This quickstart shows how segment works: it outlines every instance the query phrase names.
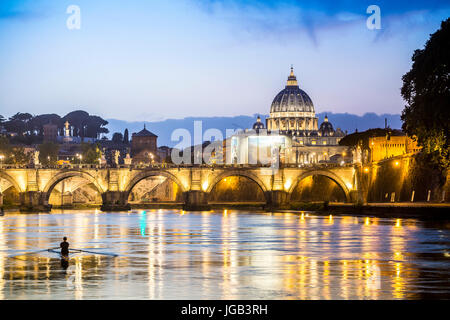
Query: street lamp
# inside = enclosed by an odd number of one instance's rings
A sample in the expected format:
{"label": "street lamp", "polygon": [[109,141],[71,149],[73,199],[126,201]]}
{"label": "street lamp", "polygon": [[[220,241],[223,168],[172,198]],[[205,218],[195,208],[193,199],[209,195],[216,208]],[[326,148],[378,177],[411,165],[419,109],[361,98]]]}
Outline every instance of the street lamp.
{"label": "street lamp", "polygon": [[3,164],[4,155],[0,155],[0,164]]}

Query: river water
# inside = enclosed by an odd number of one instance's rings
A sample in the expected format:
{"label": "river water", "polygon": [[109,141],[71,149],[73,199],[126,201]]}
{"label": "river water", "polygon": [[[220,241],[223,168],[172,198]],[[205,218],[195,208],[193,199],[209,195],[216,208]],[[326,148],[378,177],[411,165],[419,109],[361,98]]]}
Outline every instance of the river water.
{"label": "river water", "polygon": [[[179,210],[142,210],[125,213],[104,213],[97,211],[80,210],[76,211],[55,211],[50,214],[29,214],[9,213],[0,218],[0,299],[393,299],[450,298],[450,225],[446,222],[434,223],[411,219],[392,219],[350,216],[323,216],[305,212],[301,214],[236,211],[186,212]],[[59,254],[49,252],[29,253],[35,251],[59,246],[62,236],[68,236],[71,247],[101,253],[116,253],[117,257],[88,253],[71,253],[67,270],[62,266]]]}

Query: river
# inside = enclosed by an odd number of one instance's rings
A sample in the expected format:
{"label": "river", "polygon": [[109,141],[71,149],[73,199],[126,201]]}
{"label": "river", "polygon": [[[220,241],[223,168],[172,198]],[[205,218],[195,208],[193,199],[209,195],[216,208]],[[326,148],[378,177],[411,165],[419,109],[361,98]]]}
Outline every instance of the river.
{"label": "river", "polygon": [[[0,218],[0,299],[397,299],[450,298],[450,226],[448,222],[430,222],[418,220],[347,216],[324,216],[311,213],[272,213],[228,210],[205,212],[186,212],[179,210],[141,210],[119,213],[105,213],[95,210],[77,210],[73,211],[54,211],[49,214],[23,214],[11,212]],[[72,253],[66,270],[58,254],[46,251],[31,253],[36,251],[59,246],[63,236],[67,236],[71,247],[101,253],[115,253],[118,257],[89,253]]]}

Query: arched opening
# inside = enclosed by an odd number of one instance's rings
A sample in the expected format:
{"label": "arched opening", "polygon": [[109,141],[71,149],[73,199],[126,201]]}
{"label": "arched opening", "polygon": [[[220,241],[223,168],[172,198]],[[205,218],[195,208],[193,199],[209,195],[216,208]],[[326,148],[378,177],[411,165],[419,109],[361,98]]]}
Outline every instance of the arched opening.
{"label": "arched opening", "polygon": [[290,198],[292,202],[298,201],[301,202],[327,201],[332,202],[347,202],[347,195],[345,191],[336,181],[329,177],[324,175],[318,174],[313,174],[299,180],[297,184],[292,191]]}
{"label": "arched opening", "polygon": [[0,189],[0,207],[1,205],[8,206],[16,206],[20,205],[20,196],[18,191],[14,186],[10,185],[9,187]]}
{"label": "arched opening", "polygon": [[239,203],[250,204],[266,204],[266,199],[262,187],[254,180],[246,176],[235,175],[221,178],[212,188],[209,194],[209,203],[214,204],[224,204],[231,203],[235,204]]}
{"label": "arched opening", "polygon": [[91,206],[96,207],[102,205],[102,193],[101,189],[90,176],[80,173],[75,172],[73,173],[66,173],[60,176],[54,177],[49,183],[45,189],[47,202],[55,208],[62,207]]}
{"label": "arched opening", "polygon": [[15,183],[14,184],[12,179],[8,177],[0,176],[0,207],[1,205],[8,206],[16,206],[20,205],[20,196],[18,187]]}
{"label": "arched opening", "polygon": [[183,192],[179,184],[170,177],[162,175],[154,175],[150,176],[144,177],[133,184],[128,192],[128,203],[132,205],[141,205],[157,203],[167,203],[169,204],[182,203],[183,199]]}

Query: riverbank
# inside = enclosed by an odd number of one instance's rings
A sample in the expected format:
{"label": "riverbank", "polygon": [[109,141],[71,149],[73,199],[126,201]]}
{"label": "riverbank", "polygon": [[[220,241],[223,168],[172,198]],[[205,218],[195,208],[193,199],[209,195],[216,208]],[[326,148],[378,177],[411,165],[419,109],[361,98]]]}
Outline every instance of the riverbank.
{"label": "riverbank", "polygon": [[349,203],[337,203],[317,202],[315,203],[300,203],[295,205],[295,207],[288,210],[280,210],[284,212],[314,211],[320,214],[349,215],[371,216],[391,218],[415,218],[435,220],[450,220],[450,203],[371,203],[364,205],[360,205]]}
{"label": "riverbank", "polygon": [[[276,209],[266,209],[264,203],[258,202],[238,202],[234,203],[210,203],[211,210],[261,210],[281,212],[298,213],[305,211],[310,211],[320,214],[373,216],[391,218],[415,218],[435,220],[450,220],[450,203],[405,203],[371,203],[364,205],[359,205],[351,203],[304,202],[294,202],[287,204],[284,208]],[[131,210],[146,209],[183,209],[183,203],[166,202],[168,203],[159,203],[131,204]],[[92,209],[100,209],[100,205],[96,205],[77,204],[70,206],[53,206],[53,209],[73,210]],[[5,211],[16,211],[20,209],[18,206],[4,206]]]}

